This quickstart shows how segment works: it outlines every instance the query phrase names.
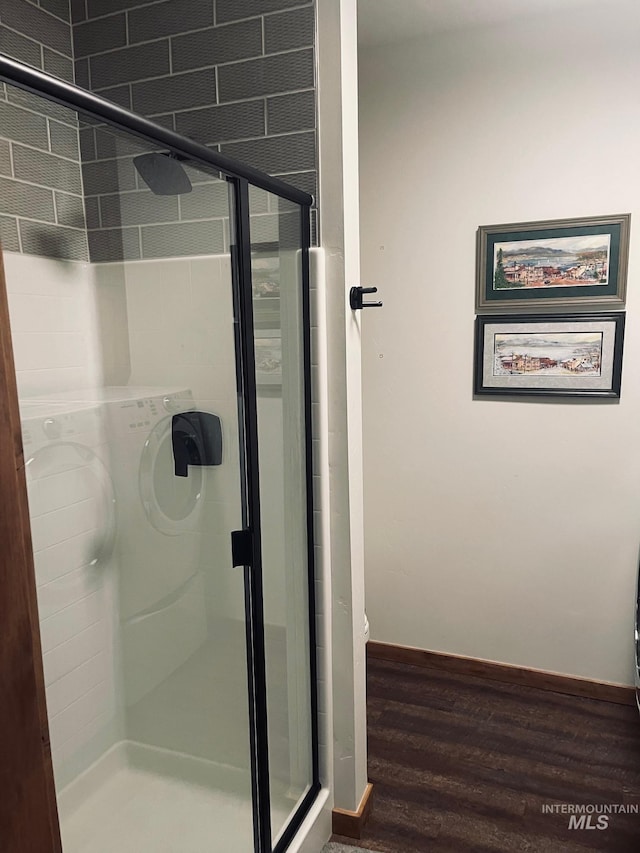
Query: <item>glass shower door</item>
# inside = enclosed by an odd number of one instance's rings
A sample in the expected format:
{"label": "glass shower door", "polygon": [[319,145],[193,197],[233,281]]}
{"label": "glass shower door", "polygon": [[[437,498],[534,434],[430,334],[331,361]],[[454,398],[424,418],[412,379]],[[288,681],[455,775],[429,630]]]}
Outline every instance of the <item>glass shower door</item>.
{"label": "glass shower door", "polygon": [[[20,396],[52,754],[64,853],[247,851],[254,849],[253,782],[243,573],[232,566],[230,538],[245,522],[243,425],[239,419],[236,341],[238,330],[230,257],[229,187],[214,171],[170,157],[158,147],[92,122],[79,122],[74,113],[8,86],[8,97],[17,110],[64,126],[81,143],[83,198],[72,226],[54,227],[34,210],[22,251],[4,253]],[[50,178],[63,186],[71,161],[49,156],[46,167],[60,170]],[[62,192],[50,194],[53,214],[73,201]],[[75,261],[64,250],[70,235],[79,251]]]}
{"label": "glass shower door", "polygon": [[304,331],[309,326],[308,283],[304,278],[304,229],[308,227],[308,210],[264,190],[255,190],[251,197],[250,223],[258,451],[259,455],[263,601],[265,647],[271,834],[274,846],[285,843],[292,818],[317,788],[314,612],[311,598],[314,584],[313,567],[310,439],[308,435],[307,384],[310,380],[310,355]]}

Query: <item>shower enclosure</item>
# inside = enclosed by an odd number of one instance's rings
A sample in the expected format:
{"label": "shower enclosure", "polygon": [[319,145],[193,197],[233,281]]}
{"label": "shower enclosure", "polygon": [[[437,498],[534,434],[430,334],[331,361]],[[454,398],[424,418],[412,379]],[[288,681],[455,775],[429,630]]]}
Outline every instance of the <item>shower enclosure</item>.
{"label": "shower enclosure", "polygon": [[[6,84],[5,100],[24,118],[8,169],[39,146],[38,129],[43,122],[82,141],[81,182],[74,191],[72,170],[54,195],[55,215],[79,196],[83,205],[57,231],[40,224],[49,199],[35,165],[31,181],[45,207],[17,213],[20,241],[4,255],[20,407],[49,729],[63,853],[194,851],[284,851],[319,792],[312,505],[309,282],[310,196],[97,97],[1,56],[0,77]],[[0,212],[15,212],[8,188]]]}

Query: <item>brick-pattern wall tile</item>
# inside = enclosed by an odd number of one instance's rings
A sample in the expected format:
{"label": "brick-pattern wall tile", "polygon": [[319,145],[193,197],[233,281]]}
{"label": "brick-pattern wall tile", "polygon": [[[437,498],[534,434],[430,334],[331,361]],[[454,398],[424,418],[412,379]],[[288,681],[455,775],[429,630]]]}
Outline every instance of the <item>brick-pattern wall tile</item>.
{"label": "brick-pattern wall tile", "polygon": [[42,223],[23,220],[19,220],[19,226],[22,251],[27,254],[40,255],[45,257],[83,261],[88,261],[87,236],[85,231],[58,226],[53,227]]}
{"label": "brick-pattern wall tile", "polygon": [[159,79],[134,84],[132,90],[134,111],[147,115],[208,105],[216,102],[216,72],[214,68],[185,73]]}
{"label": "brick-pattern wall tile", "polygon": [[7,85],[7,101],[24,107],[42,115],[48,116],[74,127],[77,127],[77,114],[72,110],[67,109],[56,103],[47,100],[30,92]]}
{"label": "brick-pattern wall tile", "polygon": [[312,130],[316,127],[316,113],[315,90],[301,92],[267,99],[267,133],[274,134],[293,132],[307,129]]}
{"label": "brick-pattern wall tile", "polygon": [[[4,248],[9,251],[19,251],[63,259],[88,260],[85,230],[76,114],[40,97],[3,83],[0,87],[0,219]],[[10,56],[69,82],[75,80],[71,45],[70,0],[41,0],[37,3],[26,0],[0,0],[0,51]]]}
{"label": "brick-pattern wall tile", "polygon": [[79,170],[76,163],[60,157],[33,150],[20,145],[13,145],[13,153],[14,175],[18,179],[62,190],[70,190],[78,194],[82,194],[82,185]]}
{"label": "brick-pattern wall tile", "polygon": [[270,56],[261,59],[221,66],[219,70],[219,102],[240,100],[246,98],[310,88],[314,86],[314,66],[313,51],[309,49]]}
{"label": "brick-pattern wall tile", "polygon": [[240,139],[248,137],[258,137],[264,135],[265,120],[264,101],[256,100],[176,113],[176,129],[178,133],[197,140],[205,144],[210,144]]}
{"label": "brick-pattern wall tile", "polygon": [[291,134],[226,144],[221,146],[221,152],[226,155],[251,164],[260,169],[271,174],[281,174],[287,172],[301,171],[315,168],[316,160],[315,134],[311,133]]}
{"label": "brick-pattern wall tile", "polygon": [[0,139],[0,175],[7,176],[12,176],[12,170],[10,144],[7,139]]}
{"label": "brick-pattern wall tile", "polygon": [[84,21],[87,17],[86,0],[70,0],[71,21],[75,24]]}
{"label": "brick-pattern wall tile", "polygon": [[40,68],[42,67],[41,47],[39,43],[32,39],[13,31],[1,23],[2,19],[0,17],[0,51],[12,58],[23,62],[33,67]]}
{"label": "brick-pattern wall tile", "polygon": [[180,197],[180,218],[184,220],[193,220],[229,217],[229,191],[226,182],[217,181],[213,183],[194,186],[192,192]]}
{"label": "brick-pattern wall tile", "polygon": [[67,82],[74,83],[74,65],[72,60],[55,51],[45,47],[43,49],[43,70],[49,74],[60,78]]}
{"label": "brick-pattern wall tile", "polygon": [[111,196],[104,196],[100,199],[101,221],[103,227],[114,227],[169,222],[175,222],[179,217],[178,196],[161,196],[155,195],[149,190],[141,191]]}
{"label": "brick-pattern wall tile", "polygon": [[[90,18],[103,16],[115,12],[124,10],[143,5],[151,5],[149,0],[86,0],[87,4],[88,14]],[[151,9],[149,14],[153,13]]]}
{"label": "brick-pattern wall tile", "polygon": [[96,53],[101,53],[113,49],[126,46],[127,42],[127,22],[125,13],[93,21],[89,21],[75,25],[73,31],[74,57],[78,59]]}
{"label": "brick-pattern wall tile", "polygon": [[148,258],[174,257],[198,255],[219,254],[225,251],[224,233],[222,220],[211,220],[202,222],[187,222],[176,224],[141,227],[143,257]]}
{"label": "brick-pattern wall tile", "polygon": [[55,222],[55,210],[52,190],[46,188],[23,183],[16,180],[0,178],[0,197],[2,205],[2,213],[11,215],[44,221]]}
{"label": "brick-pattern wall tile", "polygon": [[257,18],[228,26],[211,28],[172,38],[172,63],[174,72],[256,57],[262,55],[262,22]]}
{"label": "brick-pattern wall tile", "polygon": [[126,48],[92,56],[89,61],[91,86],[98,90],[137,80],[169,74],[170,69],[169,58],[169,45],[167,41],[159,41]]}
{"label": "brick-pattern wall tile", "polygon": [[[272,174],[284,175],[292,184],[317,191],[315,68],[315,3],[310,0],[224,0],[188,4],[180,0],[71,0],[71,13],[74,24],[76,82],[129,109],[152,118],[161,125]],[[202,171],[184,165],[193,185],[193,192],[162,202],[152,195],[132,165],[134,156],[153,148],[97,127],[82,127],[80,136],[91,258],[116,260],[118,250],[130,257],[169,257],[174,250],[177,255],[211,253],[213,244],[226,245],[226,232],[212,207],[219,206],[227,216],[226,187]],[[172,234],[170,222],[184,223]],[[116,236],[120,228],[127,237],[119,242]],[[224,204],[216,202],[218,192],[223,192]],[[176,243],[179,236],[186,242],[182,248]],[[102,229],[106,235],[102,241],[96,234]]]}
{"label": "brick-pattern wall tile", "polygon": [[83,163],[82,171],[84,184],[84,190],[87,195],[98,195],[115,193],[136,189],[135,169],[131,158],[124,158],[119,160],[109,160],[87,163]]}
{"label": "brick-pattern wall tile", "polygon": [[128,228],[102,229],[94,231],[88,230],[88,240],[90,257],[92,262],[104,262],[140,259],[141,255],[140,248],[140,236],[138,228]]}
{"label": "brick-pattern wall tile", "polygon": [[117,157],[136,156],[144,151],[155,150],[155,146],[147,144],[143,140],[117,132],[105,127],[98,127],[94,128],[95,153],[94,159],[103,160],[110,160]]}
{"label": "brick-pattern wall tile", "polygon": [[86,229],[86,225],[84,205],[82,196],[56,191],[54,194],[56,217],[58,224],[83,230]]}
{"label": "brick-pattern wall tile", "polygon": [[39,5],[42,8],[66,22],[70,22],[71,18],[70,11],[70,5],[69,0],[39,0]]}
{"label": "brick-pattern wall tile", "polygon": [[68,57],[72,57],[71,36],[71,29],[69,24],[41,8],[34,5],[26,0],[4,0],[0,6],[0,22],[8,27],[21,33],[28,33],[30,37],[40,43],[56,50]]}
{"label": "brick-pattern wall tile", "polygon": [[11,104],[0,102],[0,133],[7,139],[48,151],[48,134],[46,118],[33,112]]}
{"label": "brick-pattern wall tile", "polygon": [[79,141],[82,161],[88,161],[95,160],[97,157],[95,133],[95,129],[90,126],[82,126],[79,131]]}
{"label": "brick-pattern wall tile", "polygon": [[301,5],[300,0],[216,0],[216,17],[217,23],[222,23],[256,16],[271,12],[275,12],[285,9]]}
{"label": "brick-pattern wall tile", "polygon": [[123,85],[105,89],[100,92],[101,96],[127,109],[131,109],[131,85]]}
{"label": "brick-pattern wall tile", "polygon": [[89,66],[88,59],[80,59],[74,62],[75,84],[86,89],[90,89]]}
{"label": "brick-pattern wall tile", "polygon": [[78,163],[80,157],[79,150],[79,145],[78,130],[65,124],[49,119],[49,130],[51,150],[54,154],[72,159]]}
{"label": "brick-pattern wall tile", "polygon": [[17,220],[11,217],[0,215],[0,244],[5,251],[20,252],[20,247],[18,233]]}
{"label": "brick-pattern wall tile", "polygon": [[271,53],[305,47],[313,47],[314,41],[315,21],[314,10],[312,6],[309,6],[283,13],[275,14],[266,16],[264,20],[265,34],[265,53]]}
{"label": "brick-pattern wall tile", "polygon": [[151,40],[213,25],[213,6],[211,2],[194,2],[186,3],[182,0],[164,0],[164,2],[154,4],[153,9],[141,8],[132,10],[128,15],[129,27],[129,41],[132,45],[137,42]]}
{"label": "brick-pattern wall tile", "polygon": [[99,199],[96,197],[85,196],[84,200],[86,228],[89,229],[96,229],[101,227],[99,204]]}

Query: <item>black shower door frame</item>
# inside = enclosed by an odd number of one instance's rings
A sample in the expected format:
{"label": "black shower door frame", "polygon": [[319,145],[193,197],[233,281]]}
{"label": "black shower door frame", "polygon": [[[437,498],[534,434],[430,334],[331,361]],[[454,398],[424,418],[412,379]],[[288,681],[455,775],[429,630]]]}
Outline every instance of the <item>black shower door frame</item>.
{"label": "black shower door frame", "polygon": [[[0,80],[71,109],[98,119],[115,128],[166,148],[176,155],[217,170],[225,176],[230,189],[232,231],[231,252],[236,340],[236,369],[239,420],[243,451],[241,455],[245,556],[243,560],[244,577],[253,809],[254,853],[284,853],[308,813],[320,790],[318,744],[318,711],[313,502],[310,312],[309,284],[310,214],[312,196],[280,180],[210,149],[83,89],[55,78],[0,54]],[[258,425],[251,254],[249,188],[250,184],[300,206],[300,227],[303,346],[307,556],[309,617],[312,751],[312,780],[310,788],[275,845],[272,845],[269,784],[269,751],[267,717],[267,690],[260,511],[260,474],[258,460]]]}

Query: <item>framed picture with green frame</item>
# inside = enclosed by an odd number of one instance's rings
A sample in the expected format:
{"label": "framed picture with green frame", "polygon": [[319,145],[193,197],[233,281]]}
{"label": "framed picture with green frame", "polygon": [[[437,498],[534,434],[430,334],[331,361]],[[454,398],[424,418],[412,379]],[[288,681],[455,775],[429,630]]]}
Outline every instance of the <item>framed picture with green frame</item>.
{"label": "framed picture with green frame", "polygon": [[625,303],[629,241],[630,214],[565,220],[555,220],[484,226],[477,230],[477,247],[476,313],[538,311],[623,310]]}

